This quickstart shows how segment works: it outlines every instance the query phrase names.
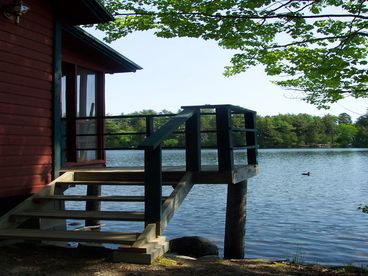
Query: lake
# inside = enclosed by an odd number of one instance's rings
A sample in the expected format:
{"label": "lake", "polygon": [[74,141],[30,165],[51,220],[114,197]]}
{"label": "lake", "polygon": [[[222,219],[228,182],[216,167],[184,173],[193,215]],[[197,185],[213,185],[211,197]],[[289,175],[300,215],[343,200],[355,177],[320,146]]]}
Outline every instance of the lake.
{"label": "lake", "polygon": [[[330,265],[344,265],[349,264],[368,265],[368,216],[357,209],[360,204],[368,203],[368,149],[279,149],[275,150],[259,150],[260,175],[250,179],[248,183],[246,236],[246,258],[288,259],[292,261]],[[227,185],[195,185],[164,233],[170,238],[194,235],[204,236],[215,242],[222,252],[225,220],[226,197]],[[139,165],[143,160],[143,152],[122,152],[107,152],[108,166]],[[184,152],[171,150],[163,152],[163,165],[180,165],[184,163]],[[217,163],[216,151],[206,151],[202,154],[203,164]],[[134,227],[120,222],[115,222],[109,226],[108,231]],[[112,203],[103,204],[105,210],[116,210],[117,206]],[[244,158],[244,153],[238,151],[235,155],[238,163]],[[142,194],[143,191],[136,187],[128,191],[132,194]],[[125,208],[139,208],[143,210],[143,205],[133,204]],[[310,172],[310,176],[301,175],[304,172]],[[116,192],[105,190],[105,194]],[[165,189],[164,193],[169,194],[169,190]]]}

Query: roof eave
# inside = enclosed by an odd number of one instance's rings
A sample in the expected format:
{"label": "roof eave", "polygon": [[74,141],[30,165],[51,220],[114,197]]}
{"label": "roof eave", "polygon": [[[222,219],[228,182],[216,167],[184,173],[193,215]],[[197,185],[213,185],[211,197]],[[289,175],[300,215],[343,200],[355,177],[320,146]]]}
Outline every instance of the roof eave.
{"label": "roof eave", "polygon": [[135,72],[138,70],[144,69],[143,68],[129,59],[110,47],[99,40],[79,27],[64,27],[64,30],[75,37],[83,41],[98,51],[102,53],[126,69],[126,70],[120,72]]}

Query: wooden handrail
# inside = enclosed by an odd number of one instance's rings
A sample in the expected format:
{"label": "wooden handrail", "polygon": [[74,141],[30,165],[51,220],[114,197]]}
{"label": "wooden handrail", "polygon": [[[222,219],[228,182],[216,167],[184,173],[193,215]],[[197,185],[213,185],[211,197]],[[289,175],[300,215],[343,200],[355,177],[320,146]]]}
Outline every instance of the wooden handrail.
{"label": "wooden handrail", "polygon": [[155,149],[163,143],[163,141],[176,131],[180,125],[184,123],[193,116],[194,112],[194,111],[190,109],[186,109],[181,112],[171,119],[157,131],[152,133],[152,135],[146,138],[138,147],[142,149],[153,150]]}
{"label": "wooden handrail", "polygon": [[[247,112],[252,113],[256,113],[255,111],[247,109],[244,108],[239,106],[227,104],[221,104],[219,105],[209,105],[191,106],[182,106],[182,108],[186,108],[201,109],[212,109],[223,108],[228,109],[236,113],[240,113],[241,114]],[[212,113],[207,113],[210,114]]]}

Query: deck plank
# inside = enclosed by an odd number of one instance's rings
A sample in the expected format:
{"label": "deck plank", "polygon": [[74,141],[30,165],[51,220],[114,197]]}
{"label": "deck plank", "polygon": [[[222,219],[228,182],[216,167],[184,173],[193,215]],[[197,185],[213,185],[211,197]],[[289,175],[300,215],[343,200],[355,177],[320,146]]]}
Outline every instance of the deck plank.
{"label": "deck plank", "polygon": [[[219,171],[217,165],[201,165],[201,171],[197,172],[193,172],[193,184],[226,184],[233,183],[235,184],[253,177],[259,173],[259,169],[258,165],[235,165],[233,170],[227,171]],[[62,172],[73,171],[75,174],[75,180],[81,181],[83,180],[102,181],[107,180],[106,182],[115,180],[116,181],[133,181],[131,182],[139,181],[144,182],[144,171],[143,167],[117,167],[115,168],[70,168],[62,170]],[[185,166],[167,166],[163,168],[163,182],[178,182],[184,175],[186,170]]]}

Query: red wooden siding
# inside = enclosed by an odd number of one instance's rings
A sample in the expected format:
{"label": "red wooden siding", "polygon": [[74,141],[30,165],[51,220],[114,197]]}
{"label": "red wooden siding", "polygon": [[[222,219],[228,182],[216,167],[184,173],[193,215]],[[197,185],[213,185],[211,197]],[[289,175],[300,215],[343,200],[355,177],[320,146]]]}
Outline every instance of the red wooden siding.
{"label": "red wooden siding", "polygon": [[53,12],[50,1],[38,0],[23,0],[30,8],[29,12],[20,18],[20,24],[17,25],[0,16],[0,197],[5,197],[25,195],[35,192],[51,180],[52,164],[52,140],[53,72]]}

